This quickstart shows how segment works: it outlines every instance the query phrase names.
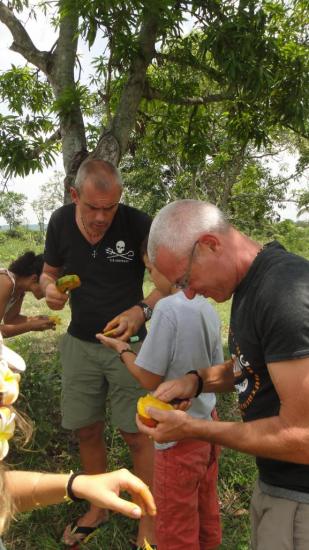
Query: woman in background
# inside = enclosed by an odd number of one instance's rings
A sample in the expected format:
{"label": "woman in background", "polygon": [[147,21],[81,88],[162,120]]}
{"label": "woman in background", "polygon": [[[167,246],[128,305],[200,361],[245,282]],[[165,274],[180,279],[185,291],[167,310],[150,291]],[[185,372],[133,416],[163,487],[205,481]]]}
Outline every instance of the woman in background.
{"label": "woman in background", "polygon": [[34,295],[36,299],[41,299],[43,296],[39,283],[39,278],[43,268],[43,254],[36,255],[33,251],[28,251],[19,257],[9,265],[8,269],[0,268],[0,321],[1,319],[0,330],[4,337],[9,337],[25,333],[31,331],[42,331],[55,328],[55,321],[51,320],[48,316],[28,316],[21,314],[22,305],[26,292],[30,292]]}

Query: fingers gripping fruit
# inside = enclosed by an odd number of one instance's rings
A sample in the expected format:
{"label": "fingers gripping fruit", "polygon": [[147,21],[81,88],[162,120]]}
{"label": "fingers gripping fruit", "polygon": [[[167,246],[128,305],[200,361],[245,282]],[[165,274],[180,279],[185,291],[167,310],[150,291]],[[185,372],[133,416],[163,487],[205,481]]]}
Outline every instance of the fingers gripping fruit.
{"label": "fingers gripping fruit", "polygon": [[76,288],[80,286],[82,284],[78,275],[66,275],[62,277],[58,279],[57,278],[56,285],[57,289],[64,294],[67,290],[71,290]]}
{"label": "fingers gripping fruit", "polygon": [[157,421],[151,417],[146,411],[146,407],[152,407],[163,410],[173,410],[174,407],[170,404],[162,401],[149,394],[145,396],[138,399],[137,406],[137,411],[139,418],[141,422],[149,427],[154,427],[157,425]]}
{"label": "fingers gripping fruit", "polygon": [[49,318],[48,319],[54,323],[56,325],[61,325],[61,318],[59,316],[55,315],[51,315],[47,317]]}

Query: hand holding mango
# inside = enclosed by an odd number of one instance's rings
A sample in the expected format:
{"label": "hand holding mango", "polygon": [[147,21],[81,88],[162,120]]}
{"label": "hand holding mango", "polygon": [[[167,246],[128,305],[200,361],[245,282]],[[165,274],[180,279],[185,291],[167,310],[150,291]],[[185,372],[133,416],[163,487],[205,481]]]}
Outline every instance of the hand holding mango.
{"label": "hand holding mango", "polygon": [[149,414],[146,412],[146,408],[153,407],[162,410],[175,410],[172,404],[164,402],[156,398],[152,394],[148,394],[145,396],[138,399],[137,406],[137,410],[138,416],[142,423],[149,427],[155,427],[159,423],[155,419],[151,418]]}
{"label": "hand holding mango", "polygon": [[51,321],[56,325],[60,325],[61,323],[62,322],[60,317],[56,315],[50,315],[49,314],[48,319]]}
{"label": "hand holding mango", "polygon": [[[117,333],[117,329],[111,329],[111,330],[103,332],[103,336],[112,338],[116,338],[117,337],[115,333],[116,331]],[[129,338],[130,343],[135,343],[139,341],[139,337],[138,335],[134,335]]]}
{"label": "hand holding mango", "polygon": [[57,279],[55,284],[56,284],[57,291],[58,290],[62,293],[64,293],[69,290],[72,290],[82,285],[79,276],[77,275],[72,275],[74,274],[71,275],[66,275]]}

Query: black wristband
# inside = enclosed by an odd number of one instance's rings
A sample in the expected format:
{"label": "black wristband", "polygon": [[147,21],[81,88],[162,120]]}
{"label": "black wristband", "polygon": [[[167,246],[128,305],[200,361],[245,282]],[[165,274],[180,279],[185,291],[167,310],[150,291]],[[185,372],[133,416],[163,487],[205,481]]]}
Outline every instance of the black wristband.
{"label": "black wristband", "polygon": [[75,496],[73,491],[72,488],[73,480],[74,482],[75,478],[81,475],[85,475],[85,473],[81,471],[79,472],[73,473],[70,477],[67,483],[66,490],[66,496],[67,496],[69,500],[76,502],[82,501],[85,499],[80,498]]}
{"label": "black wristband", "polygon": [[186,375],[190,374],[194,374],[198,379],[198,385],[196,393],[194,396],[195,398],[199,396],[202,392],[203,391],[203,387],[204,383],[202,378],[197,371],[198,370],[191,370],[187,372]]}
{"label": "black wristband", "polygon": [[124,363],[124,361],[122,357],[123,353],[128,352],[128,353],[132,353],[136,356],[137,355],[135,351],[130,348],[126,348],[119,352],[118,357],[119,355],[120,360]]}

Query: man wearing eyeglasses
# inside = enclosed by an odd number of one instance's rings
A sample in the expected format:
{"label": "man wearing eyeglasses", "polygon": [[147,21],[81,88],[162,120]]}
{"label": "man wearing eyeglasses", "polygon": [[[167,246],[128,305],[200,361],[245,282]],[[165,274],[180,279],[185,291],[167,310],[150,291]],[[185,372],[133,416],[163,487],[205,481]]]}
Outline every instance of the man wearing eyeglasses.
{"label": "man wearing eyeglasses", "polygon": [[154,395],[167,402],[177,398],[189,401],[200,388],[205,392],[218,392],[237,391],[243,422],[213,422],[194,419],[181,410],[164,412],[151,408],[149,412],[158,422],[157,428],[148,428],[138,422],[139,429],[159,442],[192,438],[202,439],[256,456],[259,475],[251,503],[252,550],[304,550],[309,548],[309,261],[288,252],[276,241],[262,246],[237,230],[214,205],[198,201],[183,200],[174,202],[162,209],[153,221],[149,237],[148,254],[158,270],[177,286],[183,289],[188,299],[200,294],[222,303],[233,296],[229,335],[229,348],[231,359],[210,369],[202,369],[178,379],[160,384]]}

